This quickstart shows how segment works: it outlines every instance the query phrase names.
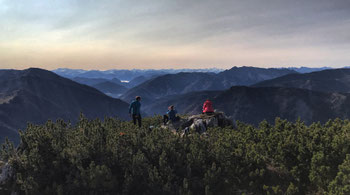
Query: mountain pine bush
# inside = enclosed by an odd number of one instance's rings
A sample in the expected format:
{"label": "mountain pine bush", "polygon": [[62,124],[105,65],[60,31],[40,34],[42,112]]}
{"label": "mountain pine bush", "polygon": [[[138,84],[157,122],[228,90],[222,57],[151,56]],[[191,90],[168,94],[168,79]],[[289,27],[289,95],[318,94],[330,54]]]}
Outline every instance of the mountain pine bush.
{"label": "mountain pine bush", "polygon": [[16,149],[11,142],[7,141],[2,145],[1,160],[11,165],[14,174],[0,186],[0,192],[5,193],[15,192],[26,194],[345,194],[349,193],[350,161],[350,122],[346,120],[331,120],[325,124],[315,123],[308,126],[299,120],[293,123],[277,118],[274,125],[262,121],[258,127],[238,122],[236,127],[210,128],[205,136],[193,132],[182,137],[169,131],[160,128],[161,116],[144,119],[142,128],[138,128],[131,123],[108,117],[104,121],[81,118],[77,124],[72,125],[61,120],[55,122],[49,121],[44,125],[28,125],[26,131],[20,133],[22,141]]}

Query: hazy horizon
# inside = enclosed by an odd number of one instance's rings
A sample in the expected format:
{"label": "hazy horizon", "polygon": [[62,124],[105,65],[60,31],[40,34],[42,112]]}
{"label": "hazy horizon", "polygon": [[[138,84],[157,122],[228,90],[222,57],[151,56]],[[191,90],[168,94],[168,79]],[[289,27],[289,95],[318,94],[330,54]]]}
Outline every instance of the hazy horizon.
{"label": "hazy horizon", "polygon": [[209,1],[182,0],[176,1],[147,1],[75,0],[54,0],[50,1],[30,0],[0,0],[0,69],[23,69],[31,67],[45,68],[51,70],[59,68],[107,70],[112,69],[188,69],[213,68],[227,69],[234,66],[275,67],[322,67],[326,66],[337,68],[350,65],[350,41],[348,32],[350,31],[350,2],[346,0],[329,1],[325,0],[306,0],[285,1],[269,0],[265,1],[253,0],[241,1],[235,0]]}
{"label": "hazy horizon", "polygon": [[325,68],[330,68],[334,69],[341,68],[350,68],[350,66],[335,67],[325,66],[317,66],[313,67],[307,66],[293,66],[277,67],[279,66],[273,67],[268,67],[248,66],[233,66],[226,68],[213,67],[203,68],[199,67],[193,68],[147,68],[118,68],[102,69],[94,68],[90,69],[86,68],[73,68],[61,67],[50,69],[48,69],[44,67],[37,67],[31,66],[33,67],[17,68],[0,68],[0,70],[14,69],[15,70],[23,70],[31,68],[38,68],[47,70],[51,71],[55,71],[61,69],[77,70],[90,71],[101,71],[120,70],[169,70],[211,70],[209,69],[215,70],[213,69],[220,70],[226,70],[230,69],[234,67],[243,68],[241,67],[261,68],[267,68],[265,69],[274,68],[281,68],[281,69],[285,68],[290,69],[297,68],[308,68],[312,69],[313,68],[317,69],[320,68],[320,69]]}

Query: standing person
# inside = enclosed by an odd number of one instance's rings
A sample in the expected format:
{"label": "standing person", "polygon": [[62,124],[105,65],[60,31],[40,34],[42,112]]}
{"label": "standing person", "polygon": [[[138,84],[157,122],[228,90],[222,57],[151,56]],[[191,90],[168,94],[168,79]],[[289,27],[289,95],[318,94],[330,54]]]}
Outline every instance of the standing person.
{"label": "standing person", "polygon": [[211,114],[214,113],[214,108],[213,110],[212,102],[208,99],[204,102],[203,107],[203,113],[207,114]]}
{"label": "standing person", "polygon": [[174,108],[174,106],[172,105],[168,107],[167,115],[164,115],[163,118],[164,125],[166,125],[166,124],[170,119],[173,122],[175,122],[179,120],[180,120],[180,118],[176,116],[177,112]]}
{"label": "standing person", "polygon": [[129,109],[129,113],[133,120],[134,125],[136,125],[136,119],[138,122],[138,126],[141,127],[141,115],[140,111],[141,105],[140,100],[141,102],[141,98],[140,96],[136,96],[135,100],[130,104]]}

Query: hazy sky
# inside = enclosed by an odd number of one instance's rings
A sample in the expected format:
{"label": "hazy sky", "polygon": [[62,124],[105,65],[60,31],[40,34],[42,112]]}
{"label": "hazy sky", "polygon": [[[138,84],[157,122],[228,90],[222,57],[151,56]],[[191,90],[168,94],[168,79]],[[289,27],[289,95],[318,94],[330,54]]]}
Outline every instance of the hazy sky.
{"label": "hazy sky", "polygon": [[53,0],[0,0],[0,68],[16,68],[39,67],[50,69],[61,67],[91,69],[134,68],[206,68],[211,67],[228,68],[234,66],[280,67],[285,66],[327,66],[338,67],[350,65],[350,0],[207,0]]}

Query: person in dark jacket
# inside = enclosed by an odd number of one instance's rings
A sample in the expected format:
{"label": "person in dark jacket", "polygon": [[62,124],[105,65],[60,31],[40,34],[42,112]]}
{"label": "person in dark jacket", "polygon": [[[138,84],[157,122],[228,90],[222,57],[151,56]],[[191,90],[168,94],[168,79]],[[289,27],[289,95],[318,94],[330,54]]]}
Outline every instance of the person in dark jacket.
{"label": "person in dark jacket", "polygon": [[204,103],[203,106],[203,113],[206,114],[210,114],[214,113],[214,111],[212,103],[208,98]]}
{"label": "person in dark jacket", "polygon": [[177,116],[176,117],[177,112],[174,108],[174,106],[172,105],[168,107],[167,115],[164,115],[163,118],[164,125],[166,125],[166,124],[169,120],[173,122],[175,122],[181,119]]}
{"label": "person in dark jacket", "polygon": [[129,113],[133,120],[134,125],[136,125],[136,119],[138,122],[138,126],[141,127],[141,113],[140,108],[141,110],[141,105],[140,100],[141,102],[141,98],[140,96],[136,96],[135,100],[130,104],[129,109]]}

